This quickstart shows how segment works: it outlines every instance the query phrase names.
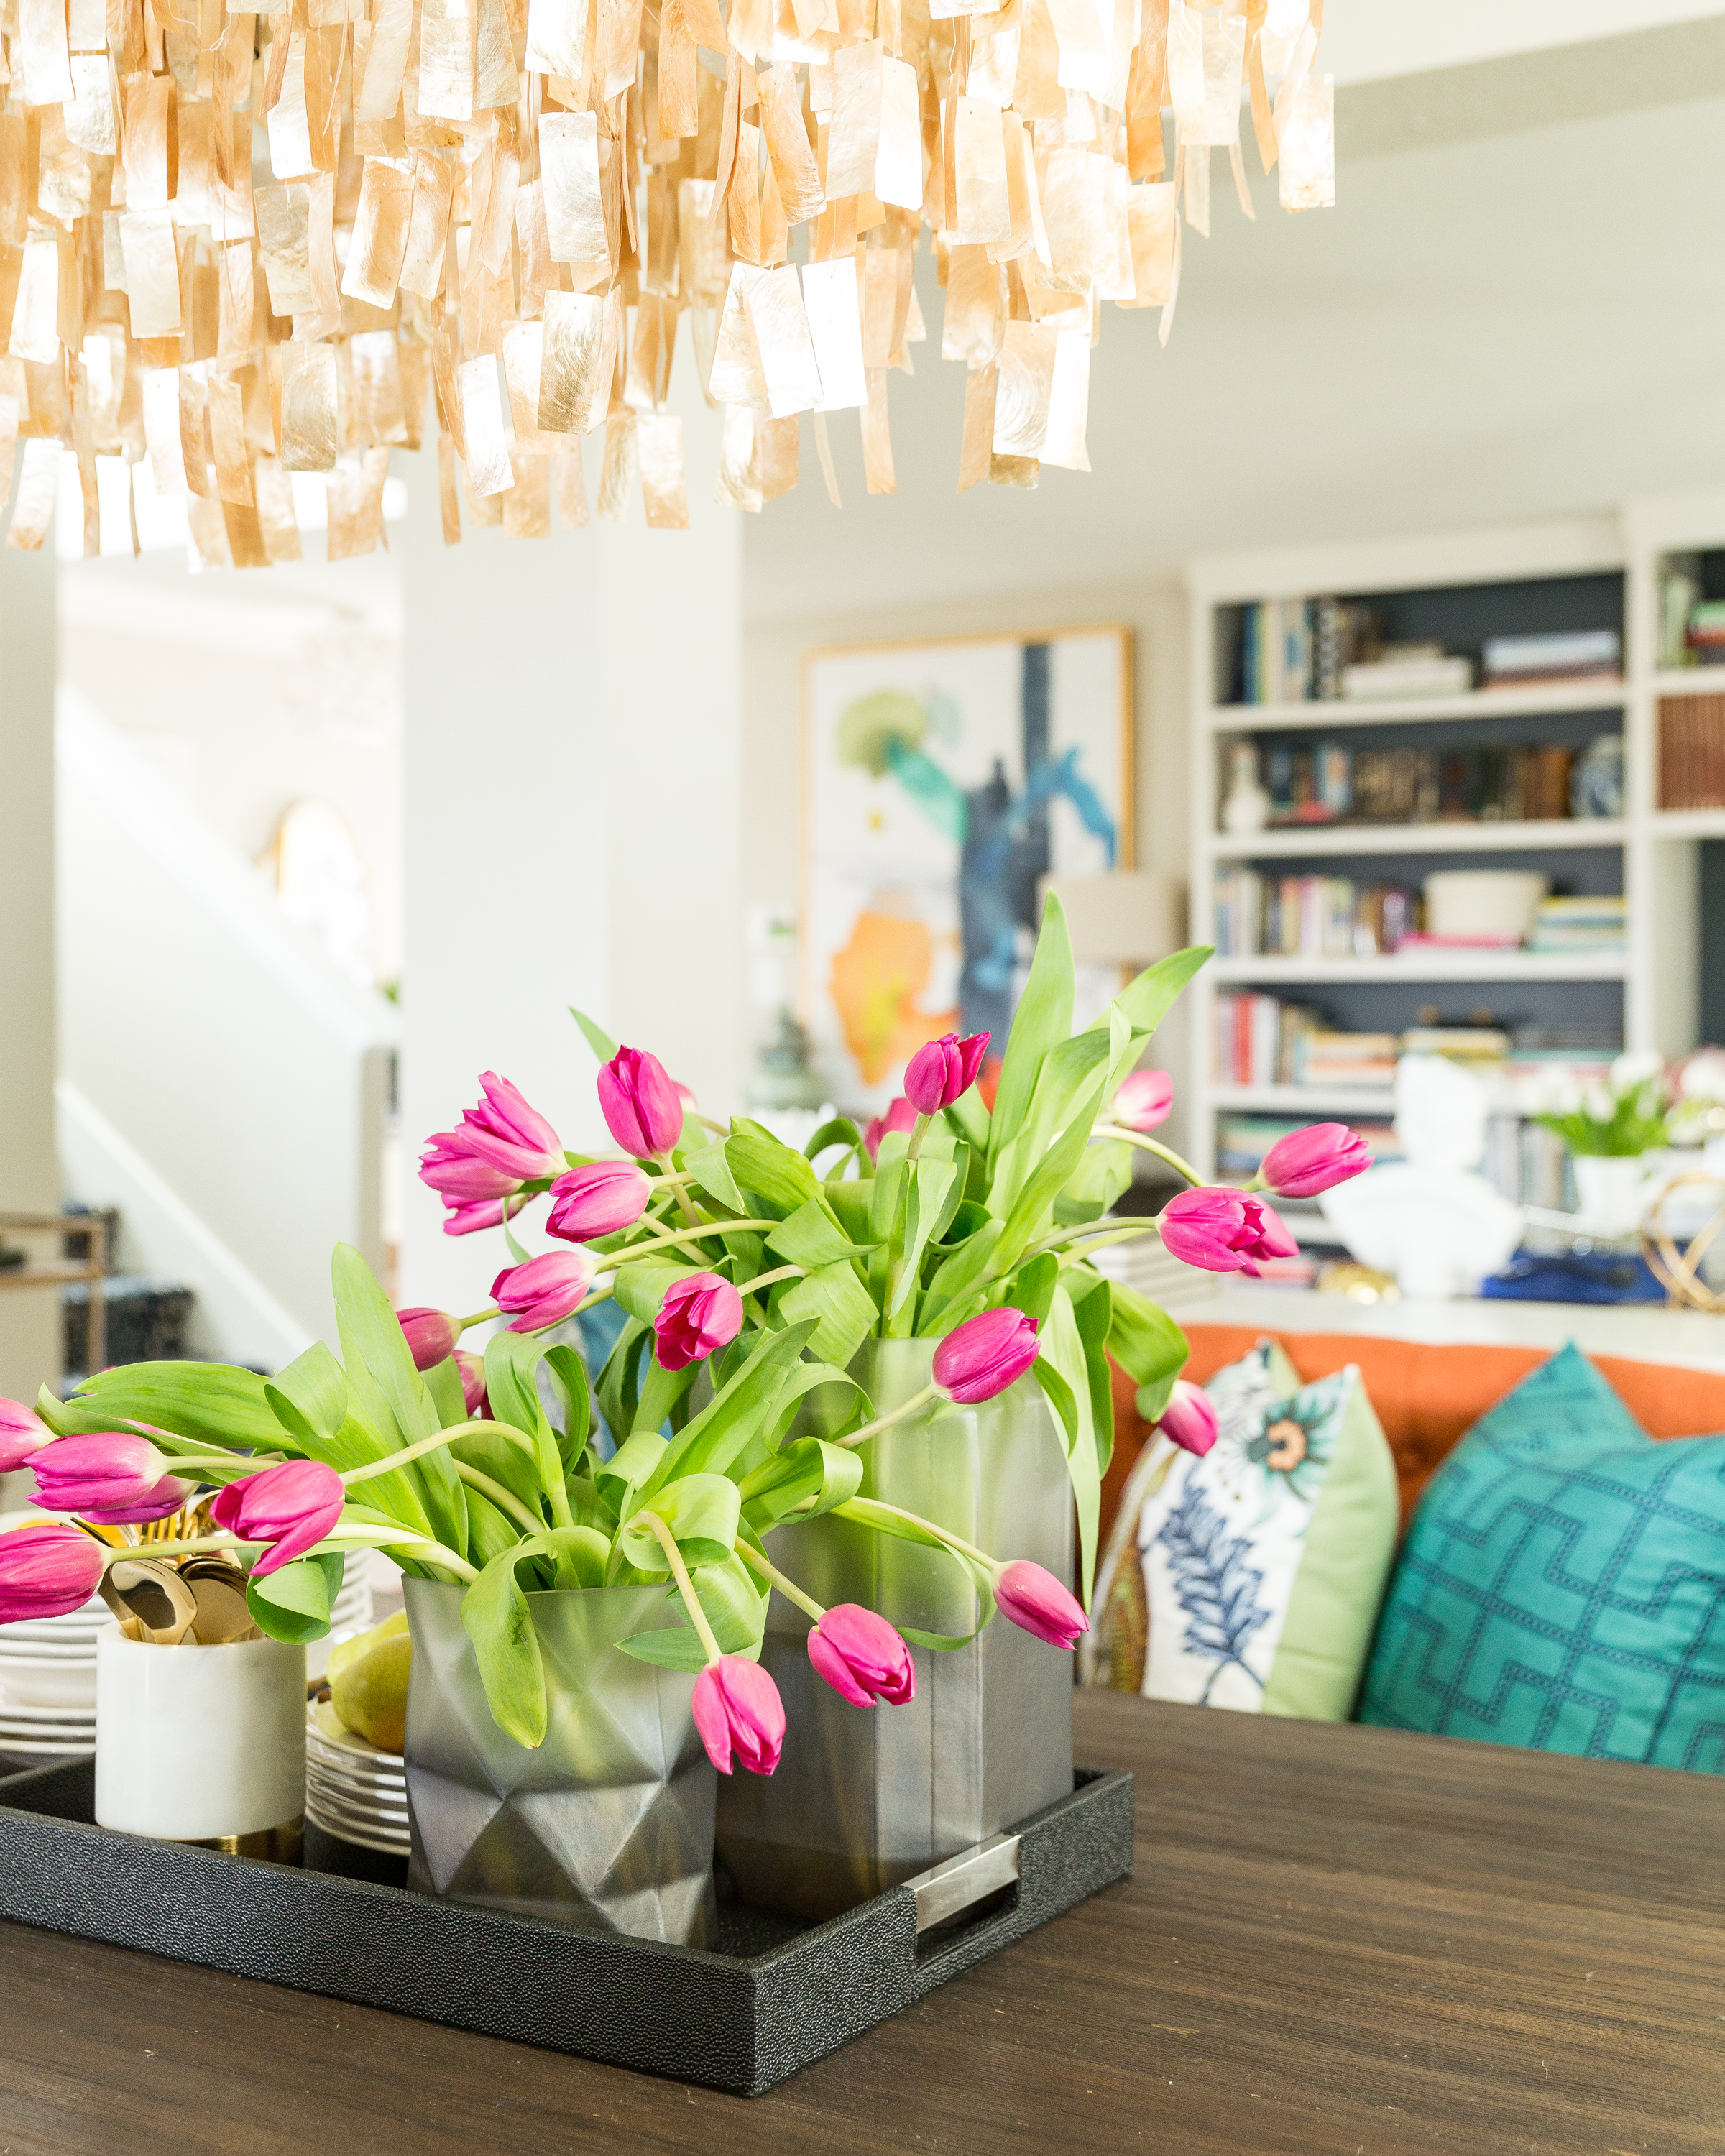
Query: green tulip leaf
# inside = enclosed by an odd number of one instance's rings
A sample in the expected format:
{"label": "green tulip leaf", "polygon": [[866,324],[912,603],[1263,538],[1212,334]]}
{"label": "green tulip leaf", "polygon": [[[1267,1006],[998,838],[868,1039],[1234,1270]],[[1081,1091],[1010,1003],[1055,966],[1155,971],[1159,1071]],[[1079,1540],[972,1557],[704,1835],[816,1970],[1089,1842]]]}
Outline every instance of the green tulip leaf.
{"label": "green tulip leaf", "polygon": [[803,1204],[766,1238],[767,1245],[781,1262],[802,1265],[811,1270],[866,1254],[872,1245],[853,1242],[839,1228],[819,1196]]}
{"label": "green tulip leaf", "polygon": [[61,1403],[44,1386],[36,1409],[44,1424],[58,1435],[105,1432],[127,1424],[142,1424],[162,1450],[209,1450],[212,1447],[273,1450],[282,1447],[285,1431],[265,1399],[265,1379],[253,1371],[219,1363],[172,1360],[118,1366],[89,1376],[69,1401]]}
{"label": "green tulip leaf", "polygon": [[331,1613],[342,1580],[346,1557],[340,1551],[304,1557],[260,1578],[254,1573],[248,1579],[245,1592],[248,1608],[256,1625],[269,1636],[291,1645],[305,1644],[324,1637],[329,1630]]}
{"label": "green tulip leaf", "polygon": [[1045,903],[1041,924],[1026,985],[1014,1011],[995,1097],[988,1137],[990,1172],[999,1162],[1003,1147],[1017,1136],[1029,1114],[1045,1057],[1070,1035],[1075,988],[1075,973],[1070,937],[1060,901],[1050,893]]}
{"label": "green tulip leaf", "polygon": [[617,1044],[592,1019],[576,1007],[570,1006],[570,1012],[598,1062],[603,1064],[610,1062],[619,1052]]}
{"label": "green tulip leaf", "polygon": [[803,1155],[783,1144],[757,1122],[734,1118],[725,1146],[726,1161],[740,1188],[757,1194],[769,1211],[783,1219],[815,1195],[819,1186],[813,1168]]}
{"label": "green tulip leaf", "polygon": [[791,1517],[808,1518],[834,1509],[854,1496],[860,1487],[864,1466],[857,1451],[812,1437],[802,1439],[776,1455],[742,1486],[747,1522],[760,1533]]}
{"label": "green tulip leaf", "polygon": [[788,1325],[810,1320],[814,1327],[808,1342],[809,1351],[824,1361],[841,1366],[849,1362],[863,1340],[874,1328],[879,1317],[875,1304],[848,1260],[841,1260],[814,1270],[801,1280],[789,1283],[778,1293],[775,1313]]}
{"label": "green tulip leaf", "polygon": [[[722,1652],[758,1660],[767,1613],[767,1600],[743,1560],[733,1553],[722,1563],[705,1565],[691,1573],[692,1582],[703,1612]],[[696,1673],[707,1664],[706,1650],[688,1620],[680,1594],[674,1589],[668,1600],[681,1620],[669,1627],[643,1631],[619,1644],[634,1658],[660,1666]]]}
{"label": "green tulip leaf", "polygon": [[696,1265],[643,1260],[619,1266],[614,1295],[619,1308],[644,1326],[650,1327],[660,1313],[667,1291],[677,1281],[703,1269]]}
{"label": "green tulip leaf", "polygon": [[[739,1486],[721,1474],[694,1474],[668,1481],[655,1491],[649,1508],[665,1523],[691,1567],[721,1563],[733,1553],[740,1513]],[[669,1571],[669,1559],[658,1537],[648,1526],[629,1520],[622,1530],[621,1548],[627,1561],[645,1573],[657,1573]]]}

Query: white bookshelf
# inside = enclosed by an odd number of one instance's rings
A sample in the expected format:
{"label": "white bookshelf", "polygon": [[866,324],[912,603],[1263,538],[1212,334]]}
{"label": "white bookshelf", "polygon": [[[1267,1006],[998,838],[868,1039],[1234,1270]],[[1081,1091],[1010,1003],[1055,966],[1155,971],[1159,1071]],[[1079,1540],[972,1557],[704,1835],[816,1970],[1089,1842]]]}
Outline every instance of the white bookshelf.
{"label": "white bookshelf", "polygon": [[[1725,837],[1725,808],[1666,812],[1657,806],[1658,702],[1665,696],[1725,691],[1725,671],[1657,670],[1658,561],[1668,552],[1725,548],[1725,490],[1639,500],[1611,514],[1466,532],[1205,557],[1189,565],[1193,739],[1191,902],[1194,940],[1209,940],[1216,871],[1237,865],[1322,860],[1365,881],[1385,879],[1397,860],[1409,864],[1400,880],[1417,884],[1437,855],[1593,851],[1620,855],[1628,937],[1622,953],[1427,952],[1365,957],[1260,956],[1217,959],[1192,988],[1188,1145],[1196,1165],[1213,1174],[1218,1114],[1382,1117],[1394,1106],[1389,1089],[1222,1086],[1213,1075],[1214,998],[1219,989],[1251,986],[1272,993],[1329,984],[1480,985],[1483,994],[1515,983],[1621,983],[1625,1045],[1672,1057],[1696,1045],[1700,841]],[[1240,706],[1218,701],[1219,615],[1224,608],[1322,593],[1389,594],[1604,573],[1624,576],[1623,678],[1426,698]],[[1571,714],[1596,714],[1603,733],[1620,717],[1625,742],[1625,812],[1622,819],[1285,827],[1240,836],[1219,829],[1220,770],[1228,739],[1294,732],[1346,742],[1352,731],[1464,720],[1524,721]],[[1293,1224],[1303,1240],[1322,1237],[1315,1217]]]}

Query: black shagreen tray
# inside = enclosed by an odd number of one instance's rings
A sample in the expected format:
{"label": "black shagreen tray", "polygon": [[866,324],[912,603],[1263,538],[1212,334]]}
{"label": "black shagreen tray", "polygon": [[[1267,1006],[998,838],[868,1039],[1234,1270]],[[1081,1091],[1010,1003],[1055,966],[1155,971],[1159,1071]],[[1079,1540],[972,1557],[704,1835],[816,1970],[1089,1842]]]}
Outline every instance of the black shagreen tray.
{"label": "black shagreen tray", "polygon": [[739,1905],[721,1905],[716,1950],[689,1948],[517,1918],[369,1882],[136,1837],[93,1825],[94,1761],[84,1760],[26,1772],[0,1781],[0,1917],[361,2004],[742,2094],[760,2094],[1132,1870],[1132,1788],[1129,1774],[1077,1772],[1073,1792],[1005,1834],[834,1919],[806,1929]]}

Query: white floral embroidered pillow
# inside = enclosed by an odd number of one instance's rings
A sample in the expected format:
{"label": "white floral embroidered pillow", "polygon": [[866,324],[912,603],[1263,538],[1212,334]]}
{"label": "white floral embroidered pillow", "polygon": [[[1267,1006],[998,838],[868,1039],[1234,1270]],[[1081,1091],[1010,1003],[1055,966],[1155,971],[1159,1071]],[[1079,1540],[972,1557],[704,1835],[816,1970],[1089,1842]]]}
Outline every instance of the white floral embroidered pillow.
{"label": "white floral embroidered pillow", "polygon": [[1158,1438],[1147,1446],[1125,1490],[1098,1587],[1091,1680],[1166,1699],[1326,1720],[1347,1719],[1353,1704],[1395,1546],[1399,1508],[1393,1458],[1355,1367],[1303,1387],[1280,1345],[1268,1339],[1211,1378],[1206,1389],[1219,1414],[1219,1435],[1210,1452],[1199,1459]]}

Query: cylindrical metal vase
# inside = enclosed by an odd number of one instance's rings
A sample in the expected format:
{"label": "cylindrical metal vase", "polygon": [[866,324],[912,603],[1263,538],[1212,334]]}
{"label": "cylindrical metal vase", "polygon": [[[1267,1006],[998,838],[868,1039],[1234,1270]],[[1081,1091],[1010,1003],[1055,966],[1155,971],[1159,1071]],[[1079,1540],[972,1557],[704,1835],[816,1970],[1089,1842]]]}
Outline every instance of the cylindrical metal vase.
{"label": "cylindrical metal vase", "polygon": [[622,1639],[678,1621],[662,1587],[568,1589],[526,1596],[542,1659],[549,1708],[546,1740],[535,1750],[520,1745],[494,1722],[461,1614],[462,1587],[409,1578],[404,1591],[413,1649],[407,1712],[405,1767],[412,1832],[410,1888],[521,1915],[683,1944],[706,1945],[712,1936],[715,1774],[691,1721],[692,1675],[653,1666],[619,1650]]}
{"label": "cylindrical metal vase", "polygon": [[[837,1914],[1015,1823],[1072,1790],[1072,1658],[996,1616],[978,1639],[958,1650],[913,1650],[918,1688],[912,1703],[858,1710],[817,1676],[806,1655],[809,1619],[775,1594],[762,1659],[783,1697],[788,1726],[782,1762],[771,1779],[737,1773],[719,1789],[719,1857],[747,1902],[813,1918]],[[1041,1390],[1027,1377],[992,1402],[909,1419],[865,1445],[863,1492],[942,1524],[994,1557],[1033,1558],[1065,1582],[1072,1573],[1072,1498],[1059,1430]],[[939,1553],[829,1517],[778,1529],[768,1540],[773,1562],[824,1605],[856,1601],[898,1624],[952,1637],[976,1625],[976,1599],[960,1567]],[[925,1386],[931,1374],[934,1342],[869,1340],[851,1367],[881,1414]]]}

